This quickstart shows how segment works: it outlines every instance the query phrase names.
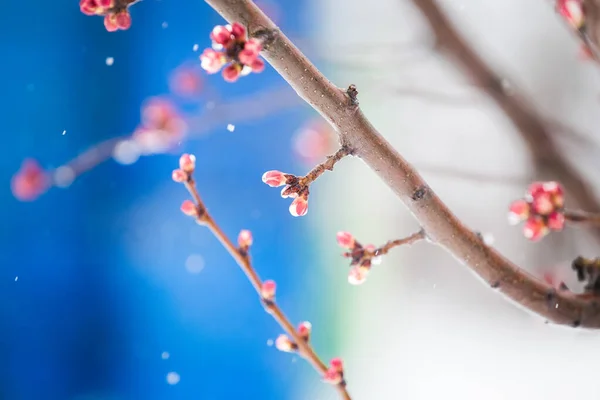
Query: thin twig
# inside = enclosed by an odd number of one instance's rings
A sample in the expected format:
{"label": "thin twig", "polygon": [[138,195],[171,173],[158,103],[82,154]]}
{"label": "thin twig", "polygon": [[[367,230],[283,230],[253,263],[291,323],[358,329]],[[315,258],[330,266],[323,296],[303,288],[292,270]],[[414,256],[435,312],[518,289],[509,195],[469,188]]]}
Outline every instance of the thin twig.
{"label": "thin twig", "polygon": [[425,231],[422,228],[420,231],[416,232],[409,236],[404,238],[391,241],[389,241],[384,245],[379,248],[375,251],[375,256],[385,255],[393,248],[405,245],[410,245],[421,240],[425,239],[426,237]]}
{"label": "thin twig", "polygon": [[370,123],[357,105],[353,104],[345,90],[334,86],[251,0],[204,0],[230,22],[238,22],[246,26],[251,34],[258,30],[269,30],[275,33],[276,39],[263,50],[262,55],[302,98],[323,116],[336,130],[342,144],[353,150],[352,154],[362,159],[401,199],[427,232],[429,239],[444,248],[463,264],[468,266],[491,286],[526,308],[555,323],[593,328],[600,328],[600,297],[579,295],[569,292],[558,292],[549,285],[523,270],[484,243],[482,239],[460,221],[437,196],[417,172],[386,140]]}
{"label": "thin twig", "polygon": [[565,220],[572,223],[585,224],[585,225],[600,226],[600,214],[596,213],[592,213],[584,211],[565,210],[564,214]]}
{"label": "thin twig", "polygon": [[[196,218],[198,223],[207,227],[211,232],[219,241],[243,271],[259,296],[261,296],[262,282],[257,272],[252,265],[249,257],[245,252],[241,252],[224,232],[209,213],[199,194],[194,180],[190,175],[190,179],[185,183],[185,187],[193,198],[198,210]],[[311,346],[307,341],[300,337],[296,329],[274,300],[262,301],[267,312],[271,315],[298,347],[298,354],[304,358],[323,376],[327,371],[327,367],[319,357]],[[351,399],[344,382],[335,386],[343,399],[351,400]]]}
{"label": "thin twig", "polygon": [[334,165],[343,158],[351,153],[349,147],[341,147],[337,152],[332,155],[327,156],[327,160],[313,168],[313,169],[302,178],[300,180],[300,184],[307,186],[314,182],[317,178],[323,174],[326,170],[333,171]]}

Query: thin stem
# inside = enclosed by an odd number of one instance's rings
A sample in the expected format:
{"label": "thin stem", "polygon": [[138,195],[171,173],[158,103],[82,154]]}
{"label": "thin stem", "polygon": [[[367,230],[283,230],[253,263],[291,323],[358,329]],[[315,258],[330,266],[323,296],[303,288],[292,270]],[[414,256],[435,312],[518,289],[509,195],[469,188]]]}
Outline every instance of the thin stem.
{"label": "thin stem", "polygon": [[405,245],[411,245],[414,243],[425,239],[426,237],[425,231],[422,229],[414,233],[407,237],[387,242],[385,245],[379,248],[375,252],[375,256],[385,255],[393,248]]}
{"label": "thin stem", "polygon": [[[336,129],[342,145],[347,146],[353,150],[352,154],[362,159],[400,198],[426,231],[430,240],[443,248],[463,264],[469,267],[492,287],[526,308],[555,323],[592,328],[600,328],[600,297],[579,295],[569,292],[557,292],[554,288],[515,265],[491,247],[487,246],[482,239],[457,218],[426,183],[412,165],[405,160],[370,123],[359,108],[349,97],[345,89],[341,89],[332,84],[251,0],[204,0],[230,22],[238,22],[246,26],[251,34],[258,30],[277,31],[275,40],[260,53],[301,97],[324,117]],[[415,0],[415,4],[432,2],[423,0]],[[593,206],[584,208],[595,210]]]}
{"label": "thin stem", "polygon": [[596,213],[592,213],[584,211],[565,210],[564,215],[566,221],[574,223],[590,225],[595,226],[600,226],[600,214]]}
{"label": "thin stem", "polygon": [[343,158],[351,153],[350,149],[346,146],[342,146],[336,153],[327,157],[327,160],[320,164],[315,167],[301,179],[301,184],[307,186],[313,182],[327,170],[333,171],[334,165],[338,162]]}
{"label": "thin stem", "polygon": [[[196,186],[194,180],[190,177],[189,181],[184,184],[186,188],[194,200],[199,211],[197,217],[197,222],[208,227],[212,234],[216,237],[231,256],[237,263],[245,274],[259,296],[261,296],[262,281],[246,253],[240,251],[232,241],[223,231],[210,214],[202,200]],[[274,301],[262,301],[267,312],[271,315],[298,347],[298,354],[308,361],[322,377],[327,371],[327,367],[316,353],[310,344],[299,335],[296,329],[288,318]],[[340,395],[343,399],[352,400],[346,388],[345,383],[341,383],[335,386]]]}

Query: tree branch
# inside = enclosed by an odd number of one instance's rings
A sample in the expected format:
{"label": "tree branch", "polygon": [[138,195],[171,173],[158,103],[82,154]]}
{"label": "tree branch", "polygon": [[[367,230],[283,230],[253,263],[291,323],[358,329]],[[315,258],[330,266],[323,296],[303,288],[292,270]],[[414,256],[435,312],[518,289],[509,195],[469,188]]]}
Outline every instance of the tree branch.
{"label": "tree branch", "polygon": [[[319,71],[258,7],[251,0],[205,0],[229,22],[239,22],[246,26],[251,34],[267,31],[273,33],[273,40],[265,46],[262,54],[266,59],[300,96],[324,117],[337,131],[341,144],[353,150],[353,155],[360,158],[394,191],[420,223],[430,239],[453,255],[457,260],[466,265],[493,287],[524,307],[557,324],[600,328],[600,297],[580,295],[569,292],[559,292],[512,263],[492,248],[487,246],[480,237],[462,223],[437,196],[411,165],[402,157],[368,121],[358,106],[353,103],[344,89],[338,88],[323,76]],[[414,3],[432,4],[426,0],[419,0]]]}
{"label": "tree branch", "polygon": [[[577,202],[579,208],[595,213],[600,213],[600,203],[586,180],[568,162],[559,149],[542,116],[538,113],[524,96],[513,89],[508,93],[502,84],[502,80],[468,44],[465,39],[454,27],[452,23],[443,12],[435,0],[412,0],[415,7],[419,9],[428,22],[437,40],[438,48],[452,58],[465,74],[472,78],[481,89],[490,96],[512,122],[525,141],[538,168],[544,169],[551,176],[553,180],[560,181]],[[595,236],[600,240],[600,229],[593,229]]]}

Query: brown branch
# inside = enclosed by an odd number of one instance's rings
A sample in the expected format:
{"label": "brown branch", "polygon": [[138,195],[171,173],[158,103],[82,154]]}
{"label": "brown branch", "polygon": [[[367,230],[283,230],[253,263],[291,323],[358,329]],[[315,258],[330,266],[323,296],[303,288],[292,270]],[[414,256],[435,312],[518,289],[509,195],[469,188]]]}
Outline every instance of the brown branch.
{"label": "brown branch", "polygon": [[[235,246],[231,239],[227,236],[209,213],[199,194],[195,182],[190,174],[187,181],[183,183],[194,200],[197,210],[195,218],[198,223],[207,227],[218,240],[236,262],[245,274],[255,290],[260,297],[267,313],[269,313],[293,341],[297,349],[297,353],[308,361],[313,367],[317,371],[323,376],[327,373],[328,368],[319,357],[307,340],[301,337],[296,329],[287,317],[276,303],[274,299],[267,299],[263,298],[262,293],[263,282],[252,265],[250,258],[246,250],[242,251]],[[335,385],[342,399],[352,400],[346,388],[345,380]]]}
{"label": "brown branch", "polygon": [[594,226],[600,226],[600,214],[596,213],[592,213],[584,211],[565,210],[564,213],[565,220],[572,223],[582,224]]}
{"label": "brown branch", "polygon": [[332,155],[328,156],[326,161],[320,164],[315,167],[300,180],[300,184],[304,186],[308,186],[312,183],[327,170],[333,171],[334,165],[339,161],[346,156],[350,154],[350,149],[347,147],[341,147],[337,152]]}
{"label": "brown branch", "polygon": [[[541,115],[536,111],[525,97],[512,88],[509,94],[502,85],[502,80],[468,44],[462,35],[457,31],[438,5],[435,0],[412,0],[414,4],[426,18],[437,40],[438,48],[452,58],[465,74],[471,77],[480,88],[492,98],[512,122],[527,144],[537,166],[546,170],[553,180],[560,181],[575,200],[580,208],[596,213],[600,213],[600,204],[588,183],[567,160],[556,143]],[[595,228],[594,234],[600,240],[600,230]]]}
{"label": "brown branch", "polygon": [[409,236],[404,238],[391,241],[388,241],[386,244],[375,250],[374,255],[377,256],[381,256],[386,254],[393,248],[405,245],[410,245],[421,240],[425,239],[426,237],[425,231],[422,228],[420,231],[416,232]]}
{"label": "brown branch", "polygon": [[[585,326],[591,328],[600,328],[600,297],[579,295],[569,292],[557,292],[551,287],[509,261],[492,248],[487,246],[480,237],[462,223],[437,196],[411,165],[399,154],[371,124],[348,96],[345,89],[341,89],[332,84],[277,27],[274,23],[249,0],[205,0],[229,22],[239,22],[246,26],[251,34],[266,30],[272,32],[274,40],[266,46],[262,53],[267,60],[301,97],[324,117],[336,130],[342,144],[353,150],[352,154],[360,158],[395,192],[418,220],[430,239],[448,251],[459,261],[468,266],[490,285],[524,307],[555,323],[573,326]],[[432,4],[426,0],[421,0],[414,3]]]}

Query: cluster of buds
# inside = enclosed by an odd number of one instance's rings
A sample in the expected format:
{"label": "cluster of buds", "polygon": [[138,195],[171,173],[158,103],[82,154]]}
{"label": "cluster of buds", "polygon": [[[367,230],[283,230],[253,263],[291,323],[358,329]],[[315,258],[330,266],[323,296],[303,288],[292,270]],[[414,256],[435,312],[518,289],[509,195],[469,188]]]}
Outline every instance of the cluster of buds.
{"label": "cluster of buds", "polygon": [[579,256],[572,263],[572,268],[576,271],[578,280],[582,282],[587,282],[584,288],[587,293],[600,294],[600,258],[593,259],[589,259]]}
{"label": "cluster of buds", "polygon": [[335,385],[340,385],[338,384],[345,385],[344,377],[344,373],[342,360],[339,358],[333,358],[330,362],[330,366],[324,375],[323,380],[328,383]]}
{"label": "cluster of buds", "polygon": [[[278,336],[275,342],[275,347],[279,350],[283,352],[296,352],[299,348],[297,344],[290,338],[286,334],[282,334]],[[308,343],[309,342],[312,329],[312,324],[307,321],[303,321],[298,325],[297,329],[297,333],[300,339],[301,339]]]}
{"label": "cluster of buds", "polygon": [[580,30],[584,27],[585,19],[583,0],[556,0],[556,9],[559,14],[576,30]]}
{"label": "cluster of buds", "polygon": [[174,182],[181,183],[185,183],[190,181],[192,177],[193,172],[195,171],[195,167],[196,159],[194,155],[185,153],[186,154],[182,154],[179,160],[179,168],[172,171],[172,178]]}
{"label": "cluster of buds", "polygon": [[352,267],[348,276],[348,281],[350,284],[357,285],[361,284],[365,281],[372,266],[373,265],[377,265],[381,263],[381,256],[378,249],[373,245],[362,246],[353,236],[353,235],[347,232],[338,232],[336,237],[338,245],[350,251],[343,253],[343,256],[352,260],[350,266]]}
{"label": "cluster of buds", "polygon": [[131,16],[127,8],[138,0],[80,0],[80,9],[83,14],[92,16],[96,15],[104,17],[104,24],[107,31],[112,32],[119,30],[126,30],[130,28],[131,24]]}
{"label": "cluster of buds", "polygon": [[132,135],[132,139],[144,154],[156,154],[163,153],[169,150],[183,138],[187,131],[187,125],[177,108],[170,100],[159,97],[155,97],[146,101],[142,107],[141,114],[141,124]]}
{"label": "cluster of buds", "polygon": [[514,201],[510,206],[509,211],[509,223],[516,224],[526,220],[523,229],[523,233],[526,238],[532,241],[539,241],[551,231],[561,231],[564,227],[565,223],[564,208],[564,195],[561,186],[556,182],[535,182],[530,185],[525,198]]}
{"label": "cluster of buds", "polygon": [[281,190],[281,198],[292,198],[294,199],[289,208],[291,215],[296,217],[306,215],[308,211],[308,206],[309,186],[305,182],[305,178],[273,170],[264,173],[261,180],[266,184],[272,187],[286,186]]}
{"label": "cluster of buds", "polygon": [[18,172],[12,177],[11,184],[11,189],[14,196],[21,201],[33,201],[47,190],[50,184],[50,178],[45,170],[33,159],[26,159],[23,162]]}
{"label": "cluster of buds", "polygon": [[241,76],[247,75],[251,72],[259,73],[263,71],[265,66],[264,61],[259,58],[260,51],[262,50],[262,44],[260,40],[248,38],[244,26],[238,23],[233,23],[232,25],[222,26],[216,26],[211,33],[210,37],[213,43],[212,48],[206,48],[200,57],[202,68],[210,74],[218,73],[223,67],[222,74],[223,78],[228,82],[234,82]]}

